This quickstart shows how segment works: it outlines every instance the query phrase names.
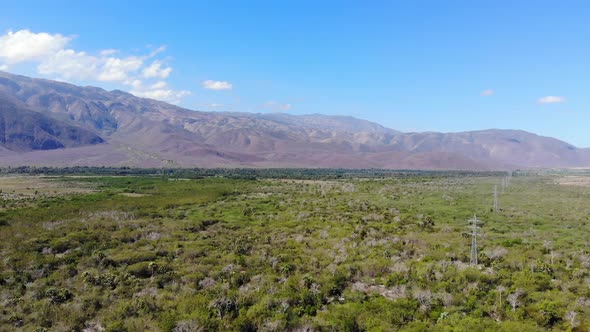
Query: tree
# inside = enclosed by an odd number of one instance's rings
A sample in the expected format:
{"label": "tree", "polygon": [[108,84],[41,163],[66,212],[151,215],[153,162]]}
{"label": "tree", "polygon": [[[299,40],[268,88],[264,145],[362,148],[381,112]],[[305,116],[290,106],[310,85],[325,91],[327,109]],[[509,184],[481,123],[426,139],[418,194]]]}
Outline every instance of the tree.
{"label": "tree", "polygon": [[575,329],[578,325],[579,327],[579,321],[577,318],[577,312],[572,310],[570,311],[569,311],[565,314],[564,318],[570,325],[572,329]]}
{"label": "tree", "polygon": [[513,293],[507,296],[507,300],[510,305],[511,305],[513,313],[515,311],[516,307],[520,306],[520,302],[519,298],[524,294],[524,291],[523,290],[519,288]]}

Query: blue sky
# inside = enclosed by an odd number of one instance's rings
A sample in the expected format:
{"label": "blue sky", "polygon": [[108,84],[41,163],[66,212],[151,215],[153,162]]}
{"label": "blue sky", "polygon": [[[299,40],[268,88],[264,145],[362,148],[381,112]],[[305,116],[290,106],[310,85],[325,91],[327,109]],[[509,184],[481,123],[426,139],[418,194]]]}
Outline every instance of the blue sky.
{"label": "blue sky", "polygon": [[581,147],[590,147],[590,12],[590,1],[218,1],[163,2],[140,1],[3,1],[0,13],[0,67],[11,72],[127,91],[176,103],[187,108],[208,111],[282,112],[296,114],[317,113],[347,115],[368,119],[401,131],[460,131],[492,128],[521,129],[562,139]]}

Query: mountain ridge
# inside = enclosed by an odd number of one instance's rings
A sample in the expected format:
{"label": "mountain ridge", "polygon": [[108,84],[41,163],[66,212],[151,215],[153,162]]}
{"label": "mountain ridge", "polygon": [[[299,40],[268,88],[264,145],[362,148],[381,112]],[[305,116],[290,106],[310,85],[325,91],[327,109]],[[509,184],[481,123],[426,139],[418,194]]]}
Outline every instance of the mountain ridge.
{"label": "mountain ridge", "polygon": [[10,144],[0,142],[5,151],[0,151],[0,165],[17,165],[30,164],[47,165],[156,166],[203,167],[329,167],[362,168],[459,169],[496,169],[534,167],[582,167],[590,165],[590,149],[578,148],[563,141],[518,130],[491,129],[453,133],[424,132],[404,133],[373,122],[348,116],[331,116],[318,114],[298,115],[275,113],[206,112],[190,110],[155,100],[137,97],[122,91],[108,91],[95,87],[81,87],[67,83],[16,75],[0,71],[0,105],[18,104],[23,114],[29,111],[100,138],[101,142],[71,142],[52,151],[15,150]]}

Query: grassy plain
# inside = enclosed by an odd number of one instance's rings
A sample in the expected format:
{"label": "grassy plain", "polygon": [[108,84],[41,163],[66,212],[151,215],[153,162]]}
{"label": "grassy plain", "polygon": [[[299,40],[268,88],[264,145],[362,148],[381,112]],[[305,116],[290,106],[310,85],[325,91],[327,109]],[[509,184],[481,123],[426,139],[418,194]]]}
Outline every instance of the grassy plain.
{"label": "grassy plain", "polygon": [[[564,330],[587,331],[590,327],[590,253],[588,249],[590,206],[590,188],[556,176],[515,176],[503,191],[500,177],[433,173],[379,178],[233,179],[212,176],[200,179],[179,179],[166,176],[72,176],[0,178],[0,331],[216,331],[395,331],[525,331]],[[482,221],[479,239],[479,266],[469,266],[471,240],[467,221],[475,212]],[[491,211],[493,185],[499,188],[499,212]]]}

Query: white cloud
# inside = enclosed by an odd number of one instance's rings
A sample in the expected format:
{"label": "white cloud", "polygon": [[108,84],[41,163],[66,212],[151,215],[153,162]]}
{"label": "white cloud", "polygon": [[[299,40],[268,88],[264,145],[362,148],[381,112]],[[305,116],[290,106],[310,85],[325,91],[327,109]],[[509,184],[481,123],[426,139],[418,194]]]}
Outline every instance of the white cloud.
{"label": "white cloud", "polygon": [[140,97],[153,99],[162,101],[174,104],[180,103],[183,98],[191,94],[190,91],[183,90],[161,89],[155,90],[135,91],[133,90],[129,92],[134,95]]}
{"label": "white cloud", "polygon": [[143,61],[142,57],[132,56],[124,58],[108,57],[99,57],[88,54],[84,52],[77,52],[71,49],[61,50],[41,61],[38,67],[39,73],[47,75],[58,75],[62,78],[68,80],[89,80],[119,82],[128,82],[132,81],[132,77],[143,65]]}
{"label": "white cloud", "polygon": [[84,52],[77,52],[71,49],[61,50],[41,61],[38,67],[39,73],[47,75],[57,75],[66,80],[94,80],[99,81],[122,82],[124,83],[130,81],[132,75],[140,69],[144,62],[140,57],[132,56],[124,58],[106,57],[99,57],[90,55]]}
{"label": "white cloud", "polygon": [[273,101],[268,101],[261,106],[264,108],[270,110],[274,112],[281,112],[290,110],[292,108],[292,104],[284,104]]}
{"label": "white cloud", "polygon": [[164,81],[159,81],[157,82],[151,86],[151,89],[162,89],[167,87],[167,83]]}
{"label": "white cloud", "polygon": [[143,64],[143,60],[138,57],[132,56],[125,58],[119,58],[109,57],[102,60],[102,67],[97,79],[101,81],[129,81],[129,75],[137,71],[141,68]]}
{"label": "white cloud", "polygon": [[233,86],[230,82],[224,81],[207,80],[202,82],[202,87],[206,89],[217,90],[230,90],[234,87]]}
{"label": "white cloud", "polygon": [[[151,52],[148,57],[153,57],[160,53],[164,52],[167,48],[165,45],[161,45],[163,46],[160,46]],[[149,47],[151,47],[150,45]]]}
{"label": "white cloud", "polygon": [[28,30],[20,30],[16,32],[9,31],[4,35],[0,36],[0,59],[5,63],[10,64],[40,59],[54,54],[58,51],[63,49],[72,38],[63,36],[60,34],[38,33],[34,33]]}
{"label": "white cloud", "polygon": [[179,104],[182,98],[191,94],[191,91],[181,90],[173,90],[169,88],[167,83],[163,81],[159,81],[149,86],[143,86],[141,81],[136,80],[131,83],[133,90],[129,91],[134,95],[140,97],[154,99],[167,102],[174,104]]}
{"label": "white cloud", "polygon": [[486,89],[481,92],[481,96],[491,96],[495,94],[495,91],[492,89]]}
{"label": "white cloud", "polygon": [[157,60],[156,60],[151,63],[151,65],[143,69],[142,73],[143,77],[148,78],[167,78],[172,71],[172,67],[168,67],[162,68],[162,62]]}
{"label": "white cloud", "polygon": [[120,52],[118,51],[120,50],[112,49],[104,49],[106,50],[102,50],[100,53],[101,56],[108,56],[113,55]]}
{"label": "white cloud", "polygon": [[130,88],[135,95],[174,103],[180,103],[182,97],[189,95],[190,91],[170,89],[164,79],[168,78],[173,69],[169,66],[163,66],[162,60],[154,59],[148,66],[146,62],[166,50],[164,45],[151,50],[148,54],[129,56],[118,56],[119,50],[106,48],[93,55],[86,52],[65,48],[72,38],[63,36],[59,34],[35,33],[28,30],[21,30],[16,32],[10,31],[0,37],[0,70],[6,70],[10,64],[29,61],[37,65],[37,71],[41,74],[46,75],[53,79],[75,83],[80,80],[85,83],[96,82],[111,82]]}
{"label": "white cloud", "polygon": [[544,96],[546,97],[541,97],[538,101],[539,104],[544,104],[559,103],[563,103],[567,100],[564,97],[560,96]]}
{"label": "white cloud", "polygon": [[91,80],[96,78],[99,71],[101,63],[99,58],[89,55],[84,52],[79,52],[70,49],[66,50],[60,50],[44,59],[37,67],[39,73],[47,75],[57,75],[62,79],[69,81],[70,80]]}

